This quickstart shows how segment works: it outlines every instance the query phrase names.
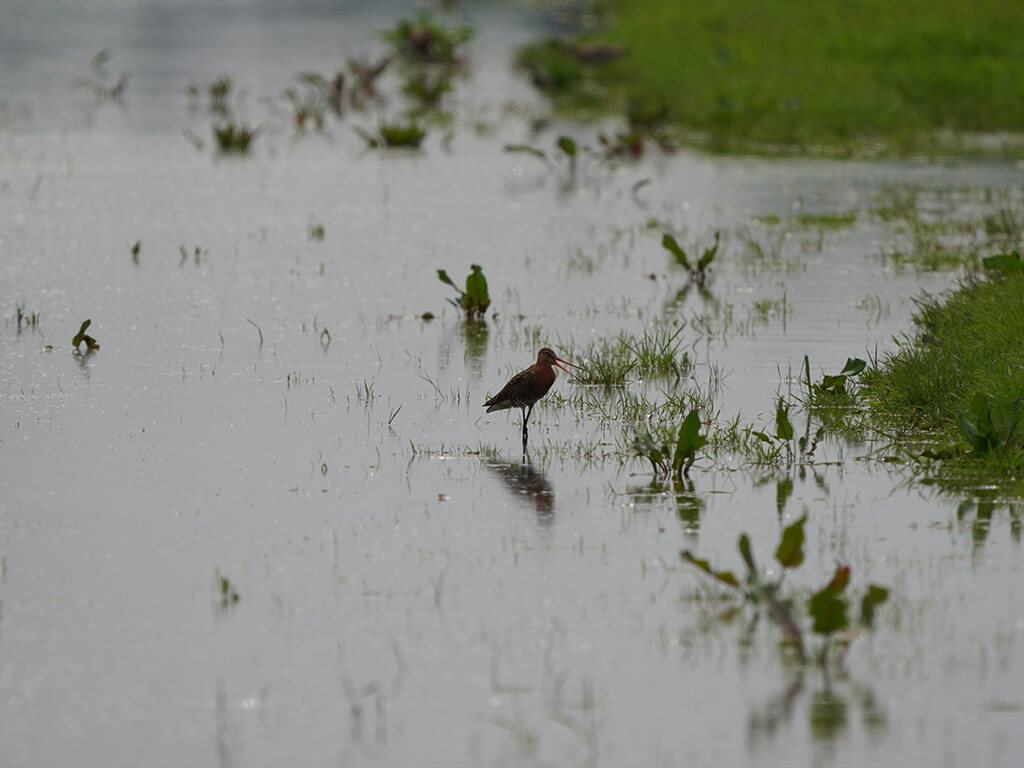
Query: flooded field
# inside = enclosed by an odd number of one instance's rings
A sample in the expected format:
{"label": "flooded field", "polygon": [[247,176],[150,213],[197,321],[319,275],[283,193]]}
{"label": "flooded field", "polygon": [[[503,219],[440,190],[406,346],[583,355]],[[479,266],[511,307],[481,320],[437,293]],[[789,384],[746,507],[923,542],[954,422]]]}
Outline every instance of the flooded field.
{"label": "flooded field", "polygon": [[[997,164],[719,158],[688,151],[606,161],[597,136],[620,128],[548,120],[542,100],[509,65],[514,45],[548,32],[553,19],[507,3],[462,3],[444,22],[471,24],[470,60],[418,150],[370,149],[355,129],[370,133],[408,108],[396,68],[381,76],[378,99],[300,131],[286,91],[303,71],[333,75],[351,56],[377,60],[388,51],[377,32],[419,12],[408,3],[145,3],[90,2],[11,3],[0,11],[0,751],[7,765],[1016,765],[1024,748],[1024,609],[1019,507],[937,492],[862,437],[823,440],[810,463],[765,462],[722,446],[699,453],[687,485],[653,482],[650,465],[631,455],[633,423],[622,412],[630,398],[656,403],[684,392],[704,403],[707,429],[734,421],[772,432],[778,397],[798,397],[805,355],[814,378],[890,350],[909,331],[914,297],[952,287],[962,270],[932,268],[925,235],[885,214],[899,204],[914,206],[922,221],[978,221],[994,210],[1020,210],[1024,170]],[[782,530],[806,514],[806,562],[784,585],[800,604],[843,564],[851,566],[851,603],[873,582],[891,595],[839,665],[798,664],[778,627],[681,559],[681,549],[740,573],[739,534],[748,532],[759,565],[769,567]],[[487,414],[481,404],[546,346],[585,367],[610,339],[680,331],[681,377],[630,377],[623,387],[584,385],[563,374],[530,418],[530,453],[523,460],[518,409]],[[461,285],[473,263],[483,268],[492,302],[482,323],[466,323],[438,269]],[[702,292],[661,245],[668,231],[694,255],[718,233],[722,243]],[[259,128],[248,154],[218,153],[212,128],[229,120]],[[943,232],[943,252],[984,252],[986,231],[969,224]],[[232,76],[226,111],[211,109],[211,84]],[[572,164],[555,143],[564,134],[588,149]],[[71,349],[85,319],[99,350]],[[527,143],[547,158],[503,148]]]}

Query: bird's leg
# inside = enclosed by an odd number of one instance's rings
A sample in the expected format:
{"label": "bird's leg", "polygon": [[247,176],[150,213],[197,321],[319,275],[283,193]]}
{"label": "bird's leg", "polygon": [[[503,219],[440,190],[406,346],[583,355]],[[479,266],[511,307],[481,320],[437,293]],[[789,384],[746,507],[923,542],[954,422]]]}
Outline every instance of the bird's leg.
{"label": "bird's leg", "polygon": [[523,441],[524,453],[526,449],[528,437],[528,431],[527,424],[529,416],[532,411],[532,404],[529,408],[523,407]]}

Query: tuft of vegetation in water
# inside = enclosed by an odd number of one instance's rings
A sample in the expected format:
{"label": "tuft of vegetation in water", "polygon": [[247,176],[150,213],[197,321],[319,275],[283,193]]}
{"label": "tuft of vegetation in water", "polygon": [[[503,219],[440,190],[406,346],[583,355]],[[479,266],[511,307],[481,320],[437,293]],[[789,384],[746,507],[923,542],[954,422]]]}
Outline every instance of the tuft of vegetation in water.
{"label": "tuft of vegetation in water", "polygon": [[127,88],[130,77],[129,72],[122,73],[115,82],[111,82],[107,67],[111,55],[110,48],[105,48],[94,55],[90,61],[89,68],[90,76],[76,80],[77,85],[92,91],[99,99],[120,102]]}
{"label": "tuft of vegetation in water", "polygon": [[449,302],[464,312],[467,320],[482,319],[491,303],[488,291],[487,282],[480,266],[473,263],[470,274],[466,277],[465,290],[461,289],[453,282],[444,269],[437,270],[439,280],[455,289],[458,295],[458,299],[448,299]]}
{"label": "tuft of vegetation in water", "polygon": [[732,571],[715,569],[707,560],[697,558],[689,549],[681,552],[682,560],[738,593],[744,604],[757,613],[765,611],[783,631],[802,664],[811,659],[807,651],[806,639],[809,633],[821,637],[821,645],[815,660],[823,667],[828,666],[831,647],[840,648],[840,663],[859,633],[872,629],[877,609],[888,600],[889,589],[871,583],[862,595],[856,624],[852,624],[847,589],[851,579],[851,568],[847,565],[838,565],[830,581],[804,601],[783,594],[783,584],[788,574],[804,563],[805,526],[807,519],[805,515],[784,529],[774,555],[782,570],[777,579],[760,570],[756,564],[749,536],[745,532],[738,537],[738,548],[748,573],[742,581]]}
{"label": "tuft of vegetation in water", "polygon": [[223,574],[219,568],[215,568],[214,593],[215,605],[220,612],[224,612],[236,604],[240,601],[240,595],[237,589],[228,577]]}
{"label": "tuft of vegetation in water", "polygon": [[670,430],[659,439],[651,435],[650,431],[638,429],[632,447],[635,456],[641,457],[650,462],[656,479],[671,476],[680,482],[683,477],[689,477],[689,470],[696,459],[697,453],[707,444],[707,437],[700,434],[701,422],[699,411],[694,408],[687,416],[673,436]]}
{"label": "tuft of vegetation in water", "polygon": [[677,264],[686,269],[692,282],[699,287],[704,287],[708,270],[717,253],[720,242],[720,232],[716,231],[714,237],[714,244],[704,250],[699,259],[691,263],[685,251],[677,242],[671,234],[665,233],[662,239],[662,246],[672,254]]}
{"label": "tuft of vegetation in water", "polygon": [[194,111],[198,108],[201,98],[206,95],[209,112],[226,117],[230,110],[230,99],[234,90],[235,79],[231,75],[223,74],[206,84],[195,82],[189,83],[186,88],[186,93],[189,99],[189,108]]}
{"label": "tuft of vegetation in water", "polygon": [[395,27],[381,32],[381,37],[390,44],[395,54],[403,61],[416,64],[432,64],[454,66],[463,62],[465,44],[473,37],[473,28],[465,25],[446,27],[429,14],[425,13],[412,20],[401,20]]}
{"label": "tuft of vegetation in water", "polygon": [[251,152],[252,146],[260,132],[259,128],[253,128],[241,122],[231,120],[221,123],[213,126],[213,130],[216,148],[221,154],[230,155],[247,155]]}
{"label": "tuft of vegetation in water", "polygon": [[27,329],[37,329],[40,317],[38,312],[30,312],[26,311],[24,303],[18,303],[15,308],[16,310],[16,326],[19,334],[23,327]]}
{"label": "tuft of vegetation in water", "polygon": [[418,149],[426,135],[425,129],[416,120],[410,120],[403,123],[383,123],[379,125],[376,134],[357,127],[353,130],[364,140],[368,148],[374,149],[383,147],[392,148]]}
{"label": "tuft of vegetation in water", "polygon": [[82,343],[86,344],[86,354],[99,350],[100,346],[98,342],[92,337],[86,333],[91,323],[91,319],[85,319],[82,323],[78,332],[72,339],[72,345],[75,352],[78,352]]}
{"label": "tuft of vegetation in water", "polygon": [[322,242],[325,237],[325,231],[323,223],[316,219],[311,214],[307,229],[308,236],[311,241]]}
{"label": "tuft of vegetation in water", "polygon": [[[914,320],[918,330],[916,336],[901,343],[899,349],[863,373],[862,398],[869,410],[869,420],[894,441],[894,446],[944,483],[952,485],[990,483],[1018,493],[1024,473],[1024,433],[1017,429],[1024,383],[1024,273],[1014,266],[1020,259],[1009,253],[986,260],[993,270],[989,278],[971,278],[943,298],[927,297],[919,300]],[[912,451],[915,444],[926,448]]]}

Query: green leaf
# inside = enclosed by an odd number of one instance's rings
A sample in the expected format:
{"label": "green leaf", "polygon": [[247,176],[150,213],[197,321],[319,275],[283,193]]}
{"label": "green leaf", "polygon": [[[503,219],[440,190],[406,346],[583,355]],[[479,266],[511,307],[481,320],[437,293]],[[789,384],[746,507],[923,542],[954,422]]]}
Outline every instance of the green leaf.
{"label": "green leaf", "polygon": [[437,271],[439,279],[444,283],[450,286],[460,293],[463,293],[461,289],[453,282],[444,269],[438,269]]}
{"label": "green leaf", "polygon": [[484,313],[489,306],[490,302],[486,280],[479,265],[473,264],[471,267],[471,272],[466,281],[466,295],[471,303],[471,308],[480,314]]}
{"label": "green leaf", "polygon": [[702,271],[711,263],[715,256],[719,247],[720,241],[720,231],[715,231],[715,242],[713,246],[705,250],[697,265],[697,270]]}
{"label": "green leaf", "polygon": [[558,148],[570,158],[575,158],[578,150],[576,142],[570,137],[562,135],[558,138],[557,143]]}
{"label": "green leaf", "polygon": [[800,519],[784,529],[780,542],[775,554],[777,560],[784,568],[794,568],[800,566],[804,560],[804,552],[803,548],[805,541],[804,525],[807,519],[806,512]]}
{"label": "green leaf", "polygon": [[808,609],[813,621],[812,629],[815,633],[827,635],[847,627],[849,622],[847,615],[848,603],[836,592],[827,586],[811,597],[808,602]]}
{"label": "green leaf", "polygon": [[874,618],[875,610],[886,601],[889,595],[889,589],[873,584],[868,586],[868,590],[861,600],[860,619],[860,624],[865,627],[871,628]]}
{"label": "green leaf", "polygon": [[711,567],[708,561],[696,558],[689,550],[680,553],[683,560],[688,563],[696,567],[721,582],[737,589],[742,589],[741,584],[735,575],[730,571],[718,571]]}
{"label": "green leaf", "polygon": [[794,434],[794,429],[788,417],[788,408],[780,396],[778,403],[776,415],[776,436],[783,441],[788,441],[792,439]]}
{"label": "green leaf", "polygon": [[674,237],[667,233],[663,235],[662,242],[663,247],[671,252],[674,256],[677,262],[682,266],[688,269],[690,268],[687,256],[684,250],[679,246]]}
{"label": "green leaf", "polygon": [[673,470],[678,475],[684,468],[688,469],[695,459],[697,451],[701,449],[707,442],[707,438],[699,434],[701,427],[700,413],[695,409],[689,413],[680,427],[673,457]]}
{"label": "green leaf", "polygon": [[857,358],[848,358],[846,364],[838,376],[846,377],[859,375],[866,367],[867,363],[863,359]]}
{"label": "green leaf", "polygon": [[983,258],[982,263],[985,269],[990,270],[997,270],[1001,272],[1005,275],[1019,274],[1024,273],[1024,264],[1019,253],[1016,250],[1008,254],[1001,254]]}

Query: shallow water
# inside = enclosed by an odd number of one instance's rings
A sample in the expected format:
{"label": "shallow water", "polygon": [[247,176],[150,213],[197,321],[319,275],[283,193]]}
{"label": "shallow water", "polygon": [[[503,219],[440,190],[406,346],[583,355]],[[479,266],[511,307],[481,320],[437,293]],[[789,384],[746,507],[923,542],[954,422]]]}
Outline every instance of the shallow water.
{"label": "shallow water", "polygon": [[[977,188],[1021,191],[1019,167],[712,158],[687,151],[612,167],[587,158],[576,177],[500,148],[526,140],[548,149],[562,132],[595,146],[597,127],[557,124],[532,138],[531,120],[543,107],[507,66],[511,46],[543,32],[549,19],[503,3],[461,6],[478,30],[471,77],[460,85],[451,137],[434,129],[419,153],[367,152],[350,127],[375,125],[376,115],[351,115],[324,135],[297,136],[269,105],[301,70],[333,72],[348,55],[380,53],[372,33],[413,12],[406,3],[190,4],[73,4],[8,3],[0,14],[0,308],[6,321],[0,334],[0,751],[8,764],[603,765],[642,764],[1011,765],[1020,760],[1024,623],[1019,519],[1001,507],[987,520],[869,456],[870,446],[831,441],[819,447],[819,465],[792,472],[756,469],[740,455],[697,461],[691,493],[652,492],[644,464],[621,461],[623,431],[569,397],[582,389],[563,377],[531,418],[532,462],[523,465],[516,413],[484,414],[480,404],[545,344],[580,355],[592,341],[683,320],[695,386],[721,375],[715,408],[766,428],[806,354],[815,374],[839,371],[847,357],[883,353],[909,328],[913,296],[951,286],[957,275],[894,271],[881,256],[905,238],[867,214],[839,231],[761,226],[757,217],[872,209],[883,187],[910,185],[932,193],[939,212],[978,204]],[[680,562],[679,549],[691,549],[723,567],[739,568],[736,536],[749,531],[760,563],[770,563],[780,527],[808,512],[808,561],[788,583],[817,589],[840,561],[850,564],[857,590],[872,581],[894,589],[873,633],[852,645],[843,675],[793,669],[767,619],[748,635],[749,613],[726,621],[718,592]],[[211,114],[189,106],[184,86],[233,72],[245,90],[236,112],[266,126],[250,158],[215,158],[209,145]],[[691,290],[659,244],[665,224],[690,246],[725,233],[707,301]],[[483,265],[494,303],[485,327],[464,326],[435,270],[461,279],[473,262]],[[132,72],[123,106],[98,102],[73,82],[105,46],[110,73]],[[101,350],[73,356],[69,341],[87,317]],[[780,231],[777,258],[756,258],[744,239],[770,244]],[[40,314],[38,329],[17,329],[17,304]],[[221,606],[216,574],[228,577],[240,600]],[[758,315],[753,304],[784,298],[787,311]],[[795,488],[777,514],[778,482],[790,475]],[[324,241],[309,239],[310,221],[323,223]]]}

